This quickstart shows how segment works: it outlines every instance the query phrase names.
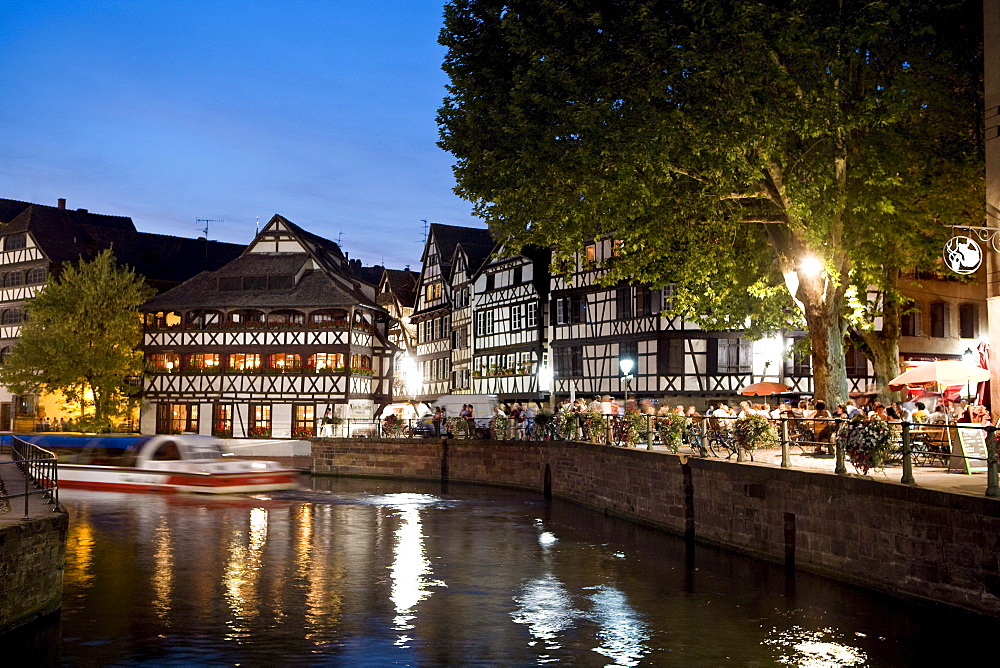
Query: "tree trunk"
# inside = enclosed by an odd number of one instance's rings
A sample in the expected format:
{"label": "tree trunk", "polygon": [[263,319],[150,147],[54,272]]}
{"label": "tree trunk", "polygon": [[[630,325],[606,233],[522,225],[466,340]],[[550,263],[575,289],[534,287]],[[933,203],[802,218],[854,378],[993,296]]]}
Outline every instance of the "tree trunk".
{"label": "tree trunk", "polygon": [[899,400],[899,393],[889,391],[888,382],[899,374],[899,358],[898,337],[891,339],[887,337],[872,337],[873,341],[868,344],[871,353],[870,358],[873,364],[875,381],[879,401],[887,405],[892,402]]}
{"label": "tree trunk", "polygon": [[814,400],[824,400],[830,407],[848,400],[848,392],[843,341],[845,333],[844,321],[836,309],[828,307],[825,312],[817,313],[806,310],[805,315],[807,323],[812,351],[813,394]]}
{"label": "tree trunk", "polygon": [[900,399],[900,393],[890,391],[887,383],[900,373],[899,356],[899,339],[901,331],[901,318],[903,306],[896,291],[900,273],[898,268],[886,267],[881,311],[882,319],[882,330],[877,332],[873,329],[857,328],[852,329],[852,340],[861,344],[860,348],[872,363],[878,400],[886,405]]}

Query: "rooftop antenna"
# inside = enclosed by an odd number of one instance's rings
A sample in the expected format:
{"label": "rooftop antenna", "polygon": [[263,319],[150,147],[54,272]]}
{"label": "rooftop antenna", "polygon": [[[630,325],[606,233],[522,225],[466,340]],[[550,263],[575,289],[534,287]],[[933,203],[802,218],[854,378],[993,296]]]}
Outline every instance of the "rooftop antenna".
{"label": "rooftop antenna", "polygon": [[205,254],[206,260],[209,256],[209,227],[211,223],[223,223],[224,219],[206,219],[196,218],[196,224],[201,225],[202,223],[205,227],[198,227],[197,230],[203,233],[205,241]]}
{"label": "rooftop antenna", "polygon": [[222,223],[225,221],[222,219],[206,219],[196,218],[196,222],[199,226],[203,224],[203,227],[198,227],[197,230],[203,233],[204,237],[208,240],[209,226],[212,223]]}
{"label": "rooftop antenna", "polygon": [[341,241],[343,234],[343,233],[341,230],[338,234],[337,241],[337,245],[340,246],[341,246]]}
{"label": "rooftop antenna", "polygon": [[423,224],[423,238],[420,243],[426,244],[428,233],[428,223],[427,219],[420,219]]}
{"label": "rooftop antenna", "polygon": [[255,232],[255,239],[259,234],[259,216],[256,217]]}

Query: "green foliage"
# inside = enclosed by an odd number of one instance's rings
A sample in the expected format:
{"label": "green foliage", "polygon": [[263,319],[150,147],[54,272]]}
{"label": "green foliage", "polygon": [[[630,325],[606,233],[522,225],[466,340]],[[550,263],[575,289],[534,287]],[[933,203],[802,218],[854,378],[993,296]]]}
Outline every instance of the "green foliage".
{"label": "green foliage", "polygon": [[[620,255],[605,264],[608,282],[625,279],[677,287],[672,310],[710,328],[748,328],[754,334],[806,321],[812,341],[818,395],[832,401],[847,399],[842,340],[847,324],[846,289],[853,283],[866,285],[885,252],[899,262],[926,264],[938,227],[976,217],[968,202],[982,201],[981,148],[975,142],[982,114],[978,78],[980,58],[981,8],[965,3],[818,1],[783,4],[713,0],[627,0],[613,4],[591,0],[451,0],[440,42],[449,49],[443,66],[450,78],[449,93],[439,113],[442,147],[456,155],[457,193],[471,202],[506,248],[535,244],[554,247],[554,266],[573,258],[588,239],[611,237],[620,242]],[[816,278],[803,271],[802,258],[819,257],[825,270]]]}
{"label": "green foliage", "polygon": [[136,309],[154,293],[131,269],[119,266],[110,250],[105,250],[91,261],[65,265],[58,276],[50,276],[46,286],[26,305],[26,320],[21,332],[21,338],[0,370],[0,381],[15,392],[60,392],[69,404],[80,406],[80,428],[93,431],[111,430],[112,419],[126,414],[129,408],[128,398],[141,389],[125,381],[141,377],[143,369],[141,352],[136,349],[142,339],[142,324]]}
{"label": "green foliage", "polygon": [[670,448],[673,452],[677,452],[682,442],[685,431],[690,428],[691,420],[687,416],[671,413],[655,417],[656,423],[656,427],[662,444],[666,447]]}
{"label": "green foliage", "polygon": [[776,447],[780,446],[780,439],[775,426],[765,416],[754,414],[739,417],[734,423],[734,437],[737,444],[741,449],[747,452],[752,452],[756,450]]}
{"label": "green foliage", "polygon": [[856,417],[841,428],[837,437],[843,444],[847,457],[857,471],[865,475],[872,469],[879,471],[883,469],[890,459],[892,448],[892,433],[889,424],[879,419],[872,419],[866,420]]}

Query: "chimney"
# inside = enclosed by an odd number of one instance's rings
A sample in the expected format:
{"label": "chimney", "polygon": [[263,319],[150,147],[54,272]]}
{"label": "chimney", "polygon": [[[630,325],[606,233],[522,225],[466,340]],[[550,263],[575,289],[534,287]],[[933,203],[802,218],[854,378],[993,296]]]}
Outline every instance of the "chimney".
{"label": "chimney", "polygon": [[59,198],[58,201],[58,209],[63,210],[67,209],[66,208],[66,199],[64,198]]}
{"label": "chimney", "polygon": [[86,214],[89,211],[85,208],[78,208],[77,211],[78,212]]}

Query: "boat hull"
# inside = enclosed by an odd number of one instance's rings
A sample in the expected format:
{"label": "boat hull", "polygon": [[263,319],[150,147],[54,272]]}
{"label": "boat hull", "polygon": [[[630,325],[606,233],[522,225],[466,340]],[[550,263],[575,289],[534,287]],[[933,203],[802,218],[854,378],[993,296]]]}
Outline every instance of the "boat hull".
{"label": "boat hull", "polygon": [[298,488],[298,471],[290,469],[276,469],[256,471],[215,473],[139,469],[135,468],[85,465],[59,464],[59,486],[65,488],[117,491],[147,491],[218,494],[254,493]]}

